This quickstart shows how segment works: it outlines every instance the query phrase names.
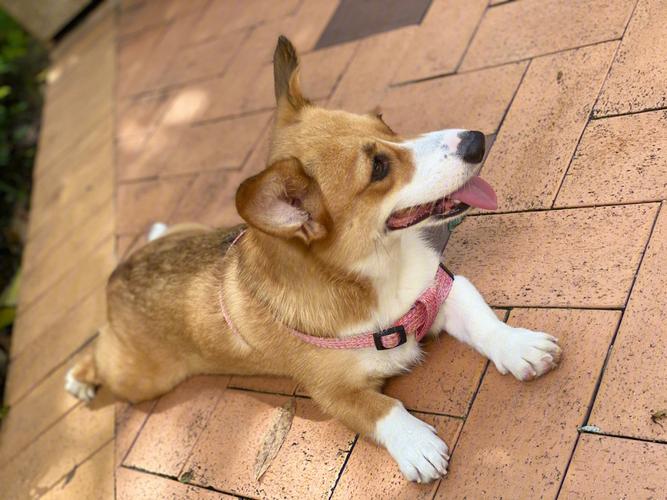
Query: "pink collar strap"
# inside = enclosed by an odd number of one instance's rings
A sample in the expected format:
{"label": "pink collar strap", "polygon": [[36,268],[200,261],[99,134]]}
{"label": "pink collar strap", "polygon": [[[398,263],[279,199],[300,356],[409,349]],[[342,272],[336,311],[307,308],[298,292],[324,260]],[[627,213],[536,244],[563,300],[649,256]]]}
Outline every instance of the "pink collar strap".
{"label": "pink collar strap", "polygon": [[[394,322],[391,327],[380,331],[363,333],[343,338],[326,338],[309,335],[293,329],[287,328],[291,333],[303,341],[319,347],[333,349],[357,349],[374,347],[378,350],[392,349],[406,343],[408,334],[414,335],[418,343],[430,330],[435,320],[437,313],[449,294],[453,284],[454,275],[441,263],[437,271],[433,284],[420,295],[407,313]],[[225,307],[222,295],[222,290],[220,290],[219,299],[222,314],[233,333],[240,335]],[[234,239],[228,250],[238,241],[246,230],[242,230]]]}

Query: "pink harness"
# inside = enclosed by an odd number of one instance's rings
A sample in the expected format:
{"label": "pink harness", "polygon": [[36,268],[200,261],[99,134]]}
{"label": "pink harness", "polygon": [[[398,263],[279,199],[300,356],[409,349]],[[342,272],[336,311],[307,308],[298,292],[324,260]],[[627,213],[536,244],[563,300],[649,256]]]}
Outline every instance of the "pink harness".
{"label": "pink harness", "polygon": [[[449,294],[453,284],[455,276],[440,263],[433,284],[419,296],[408,312],[395,321],[391,327],[381,331],[363,333],[343,338],[326,338],[309,335],[293,329],[287,328],[291,333],[303,341],[319,347],[333,349],[357,349],[374,347],[378,350],[392,349],[406,343],[408,334],[413,334],[418,343],[427,334],[434,322],[439,309]],[[240,336],[239,331],[233,323],[227,310],[220,290],[219,298],[221,311],[225,320],[233,333]],[[242,230],[232,242],[228,250],[238,241],[246,230]]]}

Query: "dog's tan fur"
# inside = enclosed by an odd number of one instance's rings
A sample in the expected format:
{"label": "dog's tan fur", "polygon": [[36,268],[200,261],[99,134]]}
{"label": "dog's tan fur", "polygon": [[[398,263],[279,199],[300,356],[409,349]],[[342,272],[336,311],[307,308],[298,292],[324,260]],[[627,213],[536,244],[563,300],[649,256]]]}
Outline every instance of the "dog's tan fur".
{"label": "dog's tan fur", "polygon": [[[237,194],[237,208],[249,225],[243,237],[228,251],[230,244],[240,229],[218,230],[186,227],[153,241],[133,254],[114,271],[108,282],[108,325],[101,329],[93,359],[84,360],[73,372],[80,382],[105,384],[117,397],[136,402],[157,397],[190,376],[198,374],[239,374],[288,375],[300,383],[323,409],[360,433],[372,434],[376,422],[398,402],[378,392],[384,380],[361,367],[356,351],[321,349],[293,337],[287,326],[324,338],[369,318],[378,298],[371,283],[350,270],[350,264],[373,252],[377,207],[384,197],[410,180],[414,168],[410,155],[377,139],[395,142],[402,140],[375,114],[359,115],[313,107],[301,93],[298,82],[298,60],[290,44],[282,42],[277,47],[275,62],[277,112],[268,169],[241,184]],[[380,151],[392,159],[391,175],[379,182],[369,183],[373,154]],[[241,336],[232,334],[221,313],[220,293]]]}

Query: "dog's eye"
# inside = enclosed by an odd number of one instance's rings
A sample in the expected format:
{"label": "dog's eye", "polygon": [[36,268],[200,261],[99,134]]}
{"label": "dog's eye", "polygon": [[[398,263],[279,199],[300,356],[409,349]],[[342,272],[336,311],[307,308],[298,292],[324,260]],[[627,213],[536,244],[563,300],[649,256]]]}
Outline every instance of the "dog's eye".
{"label": "dog's eye", "polygon": [[373,165],[372,170],[371,181],[375,182],[383,179],[389,174],[390,166],[390,162],[388,157],[384,155],[378,154],[373,157]]}

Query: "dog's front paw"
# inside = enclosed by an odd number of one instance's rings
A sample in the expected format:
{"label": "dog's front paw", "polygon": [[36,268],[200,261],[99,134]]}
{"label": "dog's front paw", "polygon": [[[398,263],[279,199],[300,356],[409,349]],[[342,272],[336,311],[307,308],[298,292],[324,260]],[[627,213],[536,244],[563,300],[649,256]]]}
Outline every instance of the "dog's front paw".
{"label": "dog's front paw", "polygon": [[376,439],[383,444],[397,463],[402,473],[408,480],[423,483],[427,483],[446,475],[449,457],[447,445],[438,437],[433,427],[408,413],[401,405],[393,408],[388,415],[379,421],[376,427]]}
{"label": "dog's front paw", "polygon": [[514,328],[502,323],[493,334],[494,347],[490,357],[500,373],[505,374],[510,372],[518,379],[524,381],[531,380],[548,372],[557,366],[561,356],[561,349],[556,338],[543,332],[537,332],[522,328]]}

